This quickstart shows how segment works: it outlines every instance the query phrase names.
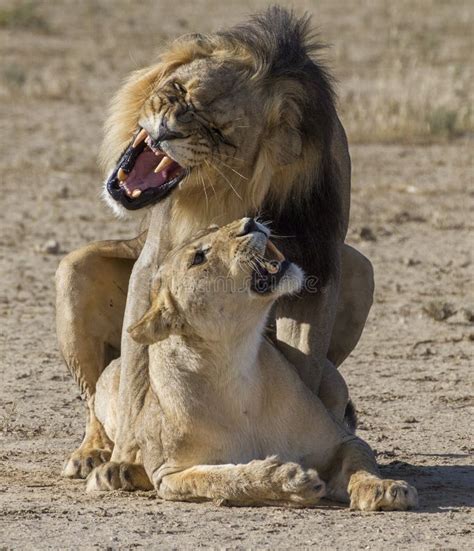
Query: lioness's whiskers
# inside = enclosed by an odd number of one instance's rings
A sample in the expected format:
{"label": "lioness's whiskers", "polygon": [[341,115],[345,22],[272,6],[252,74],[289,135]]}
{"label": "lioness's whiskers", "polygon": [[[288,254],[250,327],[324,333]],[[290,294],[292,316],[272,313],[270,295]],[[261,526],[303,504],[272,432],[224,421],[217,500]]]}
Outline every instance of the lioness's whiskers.
{"label": "lioness's whiskers", "polygon": [[272,222],[269,220],[262,220],[259,214],[255,218],[256,222],[257,222],[265,226],[271,226]]}
{"label": "lioness's whiskers", "polygon": [[284,235],[274,234],[272,231],[271,238],[274,239],[283,239],[292,238],[296,238],[296,235]]}

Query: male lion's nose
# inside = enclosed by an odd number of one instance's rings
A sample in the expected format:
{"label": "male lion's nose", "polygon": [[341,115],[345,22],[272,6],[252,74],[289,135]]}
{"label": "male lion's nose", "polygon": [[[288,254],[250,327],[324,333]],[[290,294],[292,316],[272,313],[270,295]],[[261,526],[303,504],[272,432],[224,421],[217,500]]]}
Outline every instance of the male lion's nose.
{"label": "male lion's nose", "polygon": [[181,139],[185,137],[185,135],[179,132],[173,130],[168,127],[168,123],[165,117],[163,117],[160,122],[156,136],[157,137],[153,136],[154,140],[157,145],[163,141],[167,141],[175,139]]}

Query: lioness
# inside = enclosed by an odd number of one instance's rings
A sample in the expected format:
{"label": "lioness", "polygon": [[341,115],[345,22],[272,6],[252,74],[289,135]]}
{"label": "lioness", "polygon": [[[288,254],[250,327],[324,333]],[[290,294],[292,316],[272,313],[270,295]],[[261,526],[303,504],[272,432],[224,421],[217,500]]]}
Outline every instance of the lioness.
{"label": "lioness", "polygon": [[[404,510],[417,504],[417,491],[405,482],[380,479],[373,453],[367,444],[347,431],[343,424],[337,421],[302,381],[294,367],[263,335],[270,308],[279,297],[300,291],[304,278],[301,269],[284,258],[269,238],[269,230],[249,217],[220,228],[212,227],[169,253],[157,271],[153,284],[151,309],[129,330],[133,339],[148,346],[150,386],[146,391],[145,402],[135,426],[144,467],[136,465],[118,471],[103,465],[90,474],[88,491],[130,486],[148,488],[150,479],[162,499],[187,501],[217,500],[236,505],[274,504],[313,505],[324,495],[337,500],[350,500],[352,509],[371,510]],[[114,361],[99,379],[95,401],[95,412],[110,438],[114,441],[120,372],[119,363]]]}
{"label": "lioness", "polygon": [[[328,71],[314,58],[320,48],[312,38],[307,17],[300,19],[280,8],[273,8],[248,23],[223,32],[207,35],[188,35],[175,42],[157,63],[133,74],[113,100],[101,158],[108,174],[104,192],[110,204],[119,212],[138,211],[153,204],[156,209],[165,197],[173,202],[161,226],[169,233],[162,254],[212,223],[225,224],[243,216],[261,216],[272,223],[272,231],[281,237],[281,249],[318,281],[318,293],[305,293],[302,298],[281,297],[272,316],[276,326],[275,341],[280,351],[295,365],[301,378],[339,420],[343,418],[349,396],[343,378],[336,369],[326,369],[327,359],[338,366],[357,344],[372,302],[373,278],[370,261],[344,243],[349,217],[350,189],[350,161],[345,133],[336,113],[334,95]],[[61,352],[88,401],[92,402],[98,377],[110,360],[124,352],[121,337],[130,273],[143,247],[144,237],[132,240],[94,243],[67,255],[57,272],[57,329]],[[95,465],[110,458],[111,444],[91,409],[84,442],[71,456],[64,469],[65,476],[85,477]],[[133,462],[136,448],[130,431],[120,429],[114,449],[113,461]],[[129,393],[124,382],[121,389],[121,411],[128,409]],[[138,364],[122,362],[122,371]],[[135,290],[130,290],[128,302],[134,299]]]}

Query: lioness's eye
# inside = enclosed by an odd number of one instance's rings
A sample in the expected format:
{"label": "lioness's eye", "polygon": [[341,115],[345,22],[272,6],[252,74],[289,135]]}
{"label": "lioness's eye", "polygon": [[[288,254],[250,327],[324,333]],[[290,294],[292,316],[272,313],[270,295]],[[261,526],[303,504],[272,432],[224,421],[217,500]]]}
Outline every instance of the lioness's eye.
{"label": "lioness's eye", "polygon": [[205,262],[206,260],[206,255],[204,251],[200,250],[196,252],[193,259],[191,263],[191,266],[194,266],[199,265]]}

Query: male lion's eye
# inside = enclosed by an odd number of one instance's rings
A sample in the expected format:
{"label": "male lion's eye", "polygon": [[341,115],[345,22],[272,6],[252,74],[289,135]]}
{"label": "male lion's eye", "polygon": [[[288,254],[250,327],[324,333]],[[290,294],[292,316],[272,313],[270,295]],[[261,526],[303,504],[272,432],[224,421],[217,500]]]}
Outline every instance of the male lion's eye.
{"label": "male lion's eye", "polygon": [[186,88],[180,83],[176,81],[172,83],[173,87],[179,92],[183,94],[187,93],[186,92]]}
{"label": "male lion's eye", "polygon": [[206,261],[206,255],[204,251],[200,250],[196,252],[193,259],[191,263],[191,266],[194,266],[202,264]]}

